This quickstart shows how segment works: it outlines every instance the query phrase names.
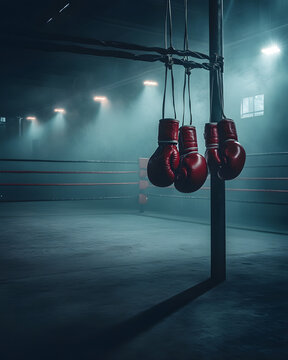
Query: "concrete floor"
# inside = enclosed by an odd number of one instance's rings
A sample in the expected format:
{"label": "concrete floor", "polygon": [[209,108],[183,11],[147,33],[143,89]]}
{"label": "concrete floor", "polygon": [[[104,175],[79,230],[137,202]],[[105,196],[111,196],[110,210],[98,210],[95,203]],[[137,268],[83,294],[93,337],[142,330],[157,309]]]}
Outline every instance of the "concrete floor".
{"label": "concrete floor", "polygon": [[32,203],[0,203],[1,231],[0,252],[1,314],[0,329],[1,359],[109,359],[166,360],[271,359],[288,359],[288,328],[287,324],[288,286],[288,264],[287,260],[288,240],[286,235],[231,229],[227,229],[227,281],[207,291],[212,285],[204,281],[209,278],[210,249],[209,226],[122,211],[100,211],[93,202],[38,202]]}

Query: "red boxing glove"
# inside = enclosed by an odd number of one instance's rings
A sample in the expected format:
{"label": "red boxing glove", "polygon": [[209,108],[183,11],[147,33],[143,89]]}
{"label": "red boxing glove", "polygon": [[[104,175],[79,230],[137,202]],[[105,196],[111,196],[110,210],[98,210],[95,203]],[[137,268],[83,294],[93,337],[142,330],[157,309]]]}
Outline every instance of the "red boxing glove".
{"label": "red boxing glove", "polygon": [[186,193],[190,193],[195,191],[199,189],[204,183],[206,179],[208,174],[206,161],[204,157],[198,153],[198,148],[197,141],[196,130],[194,126],[183,126],[180,128],[179,137],[180,163],[179,167],[176,173],[174,184],[176,189],[181,192]]}
{"label": "red boxing glove", "polygon": [[208,165],[209,170],[211,174],[217,174],[219,170],[221,165],[221,161],[219,151],[219,141],[218,134],[217,123],[206,123],[205,126],[204,135],[206,147],[205,157]]}
{"label": "red boxing glove", "polygon": [[246,158],[246,154],[244,149],[238,141],[237,133],[235,124],[233,120],[229,119],[223,119],[217,124],[219,139],[219,152],[221,160],[221,167],[218,173],[219,178],[226,180],[230,180],[236,178],[241,172],[244,166]]}
{"label": "red boxing glove", "polygon": [[162,119],[159,121],[158,142],[159,146],[152,156],[150,158],[148,162],[147,170],[147,174],[150,181],[153,185],[160,187],[166,187],[173,184],[175,176],[175,172],[179,165],[179,153],[177,147],[178,141],[178,137],[179,121],[172,119]]}

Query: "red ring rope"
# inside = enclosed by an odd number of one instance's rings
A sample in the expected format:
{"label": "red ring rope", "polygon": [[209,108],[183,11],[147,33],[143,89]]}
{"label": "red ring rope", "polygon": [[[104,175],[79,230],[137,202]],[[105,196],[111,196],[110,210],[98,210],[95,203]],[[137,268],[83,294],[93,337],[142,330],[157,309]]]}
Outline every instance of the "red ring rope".
{"label": "red ring rope", "polygon": [[123,183],[0,183],[0,186],[96,186],[115,185],[139,185],[139,182],[125,182]]}
{"label": "red ring rope", "polygon": [[[137,171],[45,171],[23,170],[0,170],[0,173],[7,174],[11,173],[12,174],[135,174],[139,172]],[[280,177],[276,178],[268,177],[240,177],[236,180],[266,180],[287,181],[288,177]]]}
{"label": "red ring rope", "polygon": [[12,159],[2,158],[1,157],[0,162],[40,162],[59,163],[82,163],[97,164],[101,163],[118,164],[137,164],[137,161],[123,161],[103,160],[60,160],[40,159]]}
{"label": "red ring rope", "polygon": [[13,173],[22,174],[123,174],[138,173],[138,171],[40,171],[22,170],[0,170],[0,173],[8,173],[15,174]]}
{"label": "red ring rope", "polygon": [[[281,190],[273,189],[248,189],[226,188],[226,191],[239,191],[256,192],[271,192],[284,193],[288,193],[288,190],[286,189]],[[203,187],[200,189],[206,190],[210,190],[210,187]]]}
{"label": "red ring rope", "polygon": [[284,189],[283,190],[271,189],[240,189],[226,188],[227,191],[238,191],[255,192],[264,192],[281,193],[288,193],[288,190]]}
{"label": "red ring rope", "polygon": [[268,153],[253,153],[247,154],[247,157],[252,156],[265,156],[270,155],[268,156],[272,155],[273,156],[288,155],[288,152],[276,152],[272,153],[266,152]]}
{"label": "red ring rope", "polygon": [[283,165],[267,164],[265,165],[247,165],[246,167],[246,164],[244,169],[249,168],[287,168],[288,166],[288,165],[282,164]]}
{"label": "red ring rope", "polygon": [[[34,200],[36,199],[22,200],[17,200],[17,202],[30,202],[49,201],[86,201],[111,200],[115,200],[122,199],[120,200],[127,199],[135,199],[135,196],[116,196],[110,197],[105,196],[105,197],[85,198],[60,198],[44,199],[40,199]],[[1,202],[15,202],[15,200],[11,200],[7,199],[3,200],[2,198]]]}
{"label": "red ring rope", "polygon": [[[227,191],[239,191],[256,192],[275,192],[284,193],[288,193],[288,190],[286,189],[281,190],[271,189],[247,189],[229,188],[224,189]],[[208,187],[202,187],[202,188],[198,190],[209,190],[212,188]],[[166,188],[169,189],[175,189],[173,185],[168,187]]]}
{"label": "red ring rope", "polygon": [[268,177],[241,177],[237,179],[240,180],[272,180],[283,181],[281,180],[285,181],[288,180],[288,177],[280,177],[276,178]]}

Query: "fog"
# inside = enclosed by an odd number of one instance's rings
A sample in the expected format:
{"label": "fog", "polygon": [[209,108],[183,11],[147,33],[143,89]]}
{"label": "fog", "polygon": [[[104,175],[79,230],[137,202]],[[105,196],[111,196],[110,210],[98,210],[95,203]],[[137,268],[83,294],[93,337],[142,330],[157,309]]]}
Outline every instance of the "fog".
{"label": "fog", "polygon": [[[97,58],[83,55],[46,53],[23,51],[20,58],[18,51],[3,54],[6,61],[5,87],[1,89],[2,111],[1,116],[6,117],[6,125],[0,127],[2,157],[17,158],[60,159],[74,160],[81,159],[137,161],[139,157],[150,157],[157,147],[158,123],[162,116],[162,107],[165,65],[157,63],[133,62],[128,60],[107,58]],[[236,123],[240,143],[245,147],[247,154],[287,152],[287,138],[286,103],[288,78],[287,71],[287,27],[283,14],[287,13],[287,2],[277,1],[225,2],[224,15],[224,91],[225,115]],[[193,123],[196,127],[200,154],[205,152],[203,133],[205,123],[209,121],[209,71],[196,69],[191,73],[191,88]],[[115,24],[101,28],[98,36],[106,34],[115,40],[128,41],[146,45],[163,46],[163,21],[146,27],[142,23],[131,32],[132,25]],[[197,1],[191,8],[191,17],[189,30],[190,48],[208,54],[208,22],[207,3],[200,5]],[[247,158],[247,167],[243,171],[243,177],[286,177],[284,166],[287,160],[282,157],[263,156]],[[238,204],[237,200],[268,202],[286,201],[283,196],[264,193],[238,193],[230,191],[229,196],[229,217],[237,220],[237,216],[247,214],[251,211],[255,217],[255,210]],[[176,2],[174,6],[173,41],[176,48],[183,47],[183,13],[182,4]],[[183,106],[182,98],[184,70],[175,64],[174,69],[177,118],[182,124]],[[285,184],[260,180],[256,183],[235,180],[226,184],[228,188],[250,188],[285,189]],[[254,107],[246,117],[241,114],[241,105],[247,97],[253,102],[256,96],[264,95],[263,113],[256,113]],[[196,195],[208,199],[197,204],[198,215],[209,219],[209,193],[201,190]],[[171,81],[168,75],[165,117],[174,117],[171,92]],[[150,207],[161,211],[173,209],[173,204],[167,201],[161,205],[151,199]],[[282,51],[272,56],[261,53],[261,49],[276,43]],[[280,165],[273,174],[271,169],[256,168],[265,164]],[[158,81],[158,87],[143,86],[144,79]],[[107,102],[101,103],[93,101],[94,95],[107,96]],[[185,124],[189,124],[188,100],[186,96]],[[65,114],[55,114],[53,110],[56,106],[66,109]],[[179,208],[188,209],[185,200],[179,200]],[[260,213],[264,217],[272,211],[269,206]],[[29,121],[24,118],[29,115],[37,116],[37,121]],[[22,128],[20,137],[18,116],[22,117]],[[157,19],[155,15],[148,22]]]}
{"label": "fog", "polygon": [[[146,63],[107,58],[97,58],[83,55],[61,54],[22,51],[21,55],[14,50],[3,54],[3,58],[7,63],[4,80],[6,87],[1,89],[2,107],[1,116],[7,117],[7,127],[13,128],[1,143],[3,153],[12,152],[14,157],[19,147],[19,153],[28,155],[29,149],[38,157],[109,158],[114,156],[125,158],[148,156],[157,144],[157,130],[158,122],[161,117],[164,77],[164,65],[157,63]],[[285,95],[287,91],[287,77],[285,56],[286,27],[281,23],[287,4],[280,0],[272,3],[265,1],[265,6],[261,2],[255,1],[240,5],[235,1],[229,1],[224,3],[224,47],[225,63],[224,82],[225,114],[236,121],[240,139],[248,152],[285,151],[286,141],[284,134],[287,130],[285,118]],[[194,69],[191,76],[193,123],[197,128],[199,148],[203,154],[203,129],[205,122],[209,121],[209,71]],[[190,4],[189,35],[191,49],[208,53],[208,10],[206,2],[202,7],[197,3]],[[107,35],[117,40],[133,41],[142,44],[163,46],[163,18],[158,4],[157,9],[162,20],[153,24],[155,35],[151,36],[147,28],[135,27],[135,33],[123,31],[117,33],[115,25],[107,30]],[[242,99],[264,94],[264,115],[241,118],[240,110]],[[183,44],[183,9],[181,3],[173,2],[173,44],[180,49]],[[176,107],[178,120],[182,121],[182,110],[183,68],[174,65]],[[24,125],[22,140],[17,136],[17,116],[25,117],[30,114],[37,116],[37,126]],[[261,54],[261,48],[277,42],[281,49],[281,53],[271,57]],[[165,116],[173,117],[170,78],[168,82]],[[108,105],[93,103],[93,95],[105,95],[108,99]],[[56,117],[52,110],[57,106],[65,108],[67,113],[61,119]],[[156,88],[143,87],[143,81],[147,79],[157,80],[160,85]],[[185,122],[189,121],[187,100]],[[105,31],[104,27],[99,35],[104,36]],[[111,154],[111,144],[115,152]],[[155,15],[149,21],[155,21]],[[31,144],[38,143],[37,148]],[[22,148],[25,141],[25,152]]]}

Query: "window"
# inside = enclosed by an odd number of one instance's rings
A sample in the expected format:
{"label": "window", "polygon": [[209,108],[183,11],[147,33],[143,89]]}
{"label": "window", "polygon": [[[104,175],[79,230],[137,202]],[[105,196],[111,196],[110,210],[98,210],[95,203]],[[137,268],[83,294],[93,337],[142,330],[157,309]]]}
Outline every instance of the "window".
{"label": "window", "polygon": [[257,116],[263,116],[264,114],[264,94],[260,94],[262,95],[255,95],[257,96],[243,98],[241,104],[241,118],[245,118]]}

